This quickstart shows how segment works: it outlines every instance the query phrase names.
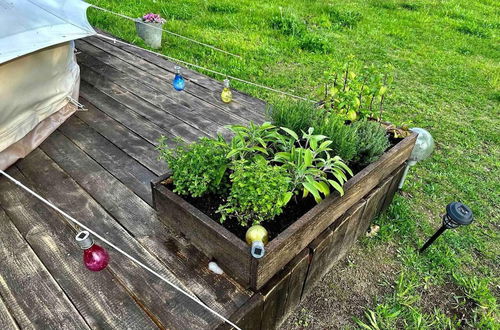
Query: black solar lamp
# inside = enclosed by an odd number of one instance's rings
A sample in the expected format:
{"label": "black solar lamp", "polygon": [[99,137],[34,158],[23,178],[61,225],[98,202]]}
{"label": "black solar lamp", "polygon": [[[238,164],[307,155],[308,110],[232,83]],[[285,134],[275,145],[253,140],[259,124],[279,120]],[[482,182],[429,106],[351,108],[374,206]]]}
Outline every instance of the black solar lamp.
{"label": "black solar lamp", "polygon": [[452,229],[456,228],[460,226],[468,225],[474,221],[473,214],[471,209],[465,205],[459,202],[452,202],[446,206],[446,213],[443,217],[443,224],[436,232],[424,245],[419,251],[421,253],[425,251],[446,229]]}

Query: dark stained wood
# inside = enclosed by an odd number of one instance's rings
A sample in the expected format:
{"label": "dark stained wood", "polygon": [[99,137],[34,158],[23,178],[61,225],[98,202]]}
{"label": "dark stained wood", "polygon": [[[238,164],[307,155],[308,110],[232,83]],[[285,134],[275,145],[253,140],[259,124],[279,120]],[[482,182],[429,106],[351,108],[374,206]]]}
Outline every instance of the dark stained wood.
{"label": "dark stained wood", "polygon": [[382,180],[407,160],[415,142],[416,134],[412,134],[383,154],[379,160],[369,165],[345,184],[345,195],[341,197],[331,195],[299,219],[268,244],[266,255],[259,262],[258,272],[254,279],[253,288],[259,288],[300,251],[304,248],[339,217],[356,203]]}
{"label": "dark stained wood", "polygon": [[178,278],[199,298],[210,307],[223,315],[229,316],[238,309],[245,305],[254,292],[245,289],[233,279],[225,273],[221,275],[215,274],[208,269],[208,264],[211,260],[182,237],[174,235],[165,229],[154,236],[137,237],[137,239],[168,267],[171,272]]}
{"label": "dark stained wood", "polygon": [[365,235],[369,227],[371,222],[374,218],[378,214],[381,207],[386,194],[391,182],[392,176],[386,179],[378,186],[366,197],[365,196],[366,204],[363,213],[361,217],[361,221],[359,221],[359,225],[356,236],[361,237]]}
{"label": "dark stained wood", "polygon": [[19,329],[19,328],[14,319],[10,314],[10,313],[7,307],[1,297],[0,298],[0,329],[11,330],[15,330]]}
{"label": "dark stained wood", "polygon": [[[150,53],[145,50],[138,49],[128,45],[120,43],[114,43],[108,40],[102,39],[104,41],[128,52],[172,73],[174,72],[174,68],[176,64],[161,57]],[[222,82],[215,80],[190,69],[184,67],[183,72],[183,76],[191,82],[205,88],[209,91],[215,92],[214,97],[218,97],[221,89],[223,88]],[[254,98],[240,91],[233,90],[233,94],[238,101],[238,102],[243,104],[250,109],[255,109],[263,113],[266,106],[264,101]],[[93,42],[94,38],[88,38],[89,42]],[[98,30],[102,33],[104,31]]]}
{"label": "dark stained wood", "polygon": [[44,266],[13,224],[5,212],[0,208],[0,256],[2,263],[0,271],[0,295],[8,306],[12,316],[21,328],[42,327],[53,329],[57,328],[72,329],[88,329],[88,326],[61,288]]}
{"label": "dark stained wood", "polygon": [[[95,107],[133,132],[140,136],[153,145],[157,145],[159,136],[164,135],[170,137],[180,137],[188,142],[193,142],[202,136],[207,136],[200,131],[175,117],[157,109],[146,103],[141,105],[137,98],[129,96],[127,104],[121,103],[102,91],[95,88],[85,81],[81,81],[80,91],[86,105],[90,103]],[[109,91],[106,87],[104,89]]]}
{"label": "dark stained wood", "polygon": [[290,262],[285,268],[263,287],[261,291],[264,301],[261,329],[274,329],[278,327],[291,310],[291,306],[299,303],[302,292],[303,282],[298,284],[297,280],[305,279],[307,273],[307,269],[309,257],[309,249],[305,249]]}
{"label": "dark stained wood", "polygon": [[382,205],[380,212],[383,212],[388,208],[392,201],[396,193],[397,193],[399,184],[403,175],[406,164],[403,164],[401,167],[394,172],[392,181],[390,186],[386,194],[386,196]]}
{"label": "dark stained wood", "polygon": [[175,231],[183,234],[208,257],[216,259],[221,267],[226,271],[230,271],[230,275],[237,279],[244,286],[248,286],[250,279],[250,271],[251,257],[249,251],[249,247],[240,239],[216,222],[161,184],[168,176],[167,174],[152,181],[153,199],[154,208],[158,211],[159,217],[166,225]]}
{"label": "dark stained wood", "polygon": [[[158,152],[153,144],[128,129],[89,103],[84,99],[80,98],[80,102],[87,108],[87,111],[76,112],[75,116],[93,128],[97,132],[128,155],[152,172],[157,175],[166,171],[167,167],[166,163],[158,159]],[[160,133],[157,137],[158,139],[161,135]]]}
{"label": "dark stained wood", "polygon": [[345,256],[346,254],[355,243],[358,238],[357,236],[360,219],[363,214],[366,202],[363,198],[361,201],[349,210],[348,218],[346,224],[346,230],[344,236],[343,242],[338,251],[335,255],[336,260],[339,260]]}
{"label": "dark stained wood", "polygon": [[[199,129],[211,133],[210,125],[215,125],[221,127],[217,130],[221,131],[223,125],[232,124],[240,124],[244,123],[239,117],[228,115],[212,105],[192,96],[184,91],[177,91],[165,83],[165,90],[162,94],[158,90],[136,80],[132,77],[116,69],[85,53],[78,54],[78,63],[82,66],[95,72],[102,76],[106,76],[106,79],[119,85],[135,95],[169,113],[181,119],[187,120],[190,124],[197,123]],[[84,81],[86,76],[82,75]]]}
{"label": "dark stained wood", "polygon": [[[171,72],[162,69],[129,53],[119,49],[98,38],[89,39],[76,41],[78,49],[125,73],[158,90],[158,92],[163,93],[167,90],[166,88],[173,79],[175,75]],[[244,122],[250,120],[256,122],[263,122],[263,111],[258,112],[250,111],[235,100],[227,104],[220,99],[220,92],[219,97],[215,97],[214,93],[208,93],[208,90],[188,81],[185,91],[188,95],[198,98],[216,107],[229,115],[236,115]],[[173,98],[178,98],[180,94],[171,88],[167,91],[172,91]]]}
{"label": "dark stained wood", "polygon": [[275,329],[284,313],[285,304],[290,280],[290,274],[280,275],[274,278],[263,289],[264,304],[261,323],[261,329]]}
{"label": "dark stained wood", "polygon": [[[0,191],[6,192],[0,195],[0,203],[31,247],[53,276],[91,328],[113,328],[118,329],[129,328],[152,329],[157,328],[155,324],[114,277],[112,273],[106,270],[101,272],[91,272],[85,269],[82,262],[82,252],[74,242],[73,239],[76,233],[60,215],[9,181],[0,179]],[[14,167],[9,168],[9,174],[27,185],[31,183]],[[47,327],[48,323],[42,326]]]}
{"label": "dark stained wood", "polygon": [[[235,102],[223,104],[220,99],[221,83],[187,70],[189,90],[178,94],[169,87],[173,73],[127,51],[96,39],[80,49],[81,70],[80,101],[90,110],[77,113],[45,141],[41,147],[9,170],[12,174],[69,213],[165,276],[175,284],[193,294],[213,309],[226,316],[237,316],[238,323],[254,322],[260,326],[262,307],[262,296],[244,288],[227,274],[217,275],[209,271],[207,266],[210,259],[184,238],[174,235],[156,218],[156,214],[146,201],[150,201],[149,180],[165,171],[165,164],[157,159],[156,147],[160,136],[180,137],[189,142],[219,132],[228,135],[224,125],[252,121],[263,122],[265,103],[234,90]],[[156,327],[178,329],[201,329],[218,327],[223,322],[169,286],[111,250],[111,263],[107,270],[97,273],[87,272],[81,262],[81,252],[72,241],[78,228],[46,206],[0,177],[0,206],[4,207],[24,238],[25,243],[40,260],[63,291],[62,302],[70,300],[85,325],[94,328],[117,328],[146,329]],[[11,317],[11,303],[0,294],[0,329],[17,328],[16,320]],[[244,245],[245,256],[249,261],[248,248]],[[6,268],[1,265],[0,277]],[[34,324],[45,329],[46,324]],[[18,323],[25,328],[28,323]]]}
{"label": "dark stained wood", "polygon": [[[332,196],[317,205],[269,243],[266,249],[266,255],[261,259],[249,259],[248,248],[243,241],[161,184],[169,176],[167,174],[153,181],[152,185],[154,206],[159,213],[159,217],[166,225],[183,234],[196,246],[208,256],[217,259],[230,275],[237,279],[245,287],[249,286],[255,290],[259,289],[300,251],[299,246],[303,249],[325,230],[387,177],[407,159],[412,149],[416,136],[412,135],[396,145],[387,152],[376,162],[370,165],[360,172],[346,183],[344,197]],[[374,207],[374,214],[380,209],[383,197],[389,186],[389,178],[384,183],[383,190],[379,189]],[[340,247],[347,228],[343,228],[335,236],[336,244]],[[360,230],[370,222],[373,215],[369,215],[357,230],[355,237],[360,236]]]}
{"label": "dark stained wood", "polygon": [[[230,320],[243,330],[260,330],[261,328],[262,313],[263,301],[263,296],[259,293],[255,293],[248,302],[235,312],[230,318]],[[218,330],[235,329],[227,324],[223,324],[216,329]]]}
{"label": "dark stained wood", "polygon": [[[75,117],[71,117],[58,129],[64,136],[70,140],[99,164],[131,190],[148,203],[151,204],[151,193],[148,184],[156,175],[131,157],[79,119]],[[47,143],[43,144],[42,149],[49,149],[49,145],[54,147],[50,150],[54,153],[59,151],[63,147],[67,147],[71,145],[59,134],[55,133],[53,138],[49,138]],[[61,157],[65,157],[61,150]],[[61,164],[66,159],[61,159]]]}
{"label": "dark stained wood", "polygon": [[[188,288],[183,285],[175,276],[140,244],[120,225],[85,191],[58,166],[38,148],[26,158],[16,164],[22,173],[35,184],[35,188],[43,195],[51,200],[57,201],[58,206],[83,223],[88,225],[98,232],[106,235],[110,241],[122,248],[142,262],[159,271],[172,282],[189,292]],[[113,253],[109,267],[116,277],[134,298],[150,315],[155,317],[155,321],[168,328],[175,328],[181,324],[188,325],[194,329],[205,329],[210,325],[206,322],[213,322],[213,316],[186,297],[118,253]],[[50,182],[58,182],[57,189],[53,189]],[[99,187],[106,189],[104,185]],[[137,221],[135,225],[141,225]],[[108,193],[113,194],[114,190]]]}
{"label": "dark stained wood", "polygon": [[300,302],[302,298],[303,293],[304,285],[307,275],[310,263],[311,256],[310,249],[305,250],[296,258],[297,262],[295,264],[293,259],[290,265],[290,278],[289,282],[288,287],[287,297],[281,320],[278,321],[278,325],[282,323],[295,308]]}
{"label": "dark stained wood", "polygon": [[[136,95],[118,84],[106,78],[106,72],[95,71],[85,65],[80,63],[82,80],[93,86],[96,89],[107,95],[118,102],[133,108],[135,112],[147,118],[155,123],[159,126],[163,123],[165,125],[174,125],[179,121],[190,126],[193,135],[197,135],[201,134],[208,135],[213,135],[221,129],[217,124],[202,117],[197,115],[196,111],[193,113],[188,109],[181,105],[177,106],[172,102],[165,101],[162,106],[149,102],[154,96],[150,95],[145,99]],[[197,133],[198,130],[203,133]]]}

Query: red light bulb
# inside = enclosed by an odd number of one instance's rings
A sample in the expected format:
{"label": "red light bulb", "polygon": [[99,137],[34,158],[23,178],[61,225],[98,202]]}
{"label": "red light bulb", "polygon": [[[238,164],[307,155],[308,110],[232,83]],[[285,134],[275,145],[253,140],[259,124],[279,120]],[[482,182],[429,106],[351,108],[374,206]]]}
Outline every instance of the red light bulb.
{"label": "red light bulb", "polygon": [[89,270],[94,271],[100,271],[107,267],[109,260],[109,255],[107,251],[99,245],[94,244],[93,240],[88,231],[82,231],[77,234],[75,239],[80,247],[84,250],[83,257],[84,264]]}

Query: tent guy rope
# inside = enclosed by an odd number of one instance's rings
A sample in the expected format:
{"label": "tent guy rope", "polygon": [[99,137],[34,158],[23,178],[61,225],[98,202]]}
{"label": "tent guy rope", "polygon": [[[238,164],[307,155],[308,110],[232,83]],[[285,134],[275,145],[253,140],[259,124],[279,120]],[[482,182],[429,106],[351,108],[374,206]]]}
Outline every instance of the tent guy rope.
{"label": "tent guy rope", "polygon": [[[161,30],[169,34],[189,41],[198,44],[212,49],[225,54],[239,58],[241,58],[241,56],[232,53],[213,46],[196,40],[176,33],[168,30],[151,25],[148,26],[150,27],[159,30]],[[90,3],[90,7],[121,17],[130,20],[134,22],[138,22],[143,24],[147,24],[141,21],[129,16],[114,12],[108,9],[104,8],[91,4]]]}
{"label": "tent guy rope", "polygon": [[96,36],[105,39],[112,41],[114,43],[119,43],[138,49],[148,52],[157,56],[163,57],[169,60],[199,69],[227,78],[256,87],[264,89],[300,100],[307,101],[315,103],[316,101],[312,100],[286,92],[270,87],[242,79],[229,75],[207,68],[188,62],[178,59],[159,53],[143,48],[116,38],[111,37],[97,32]]}
{"label": "tent guy rope", "polygon": [[182,289],[164,276],[140,261],[123,250],[79,221],[68,214],[55,205],[32,190],[19,181],[2,170],[0,170],[0,174],[2,174],[8,179],[21,188],[47,205],[81,228],[86,230],[106,244],[135,263],[161,280],[165,282],[195,302],[199,305],[236,329],[241,330],[238,326],[216,311],[207,306],[196,297]]}

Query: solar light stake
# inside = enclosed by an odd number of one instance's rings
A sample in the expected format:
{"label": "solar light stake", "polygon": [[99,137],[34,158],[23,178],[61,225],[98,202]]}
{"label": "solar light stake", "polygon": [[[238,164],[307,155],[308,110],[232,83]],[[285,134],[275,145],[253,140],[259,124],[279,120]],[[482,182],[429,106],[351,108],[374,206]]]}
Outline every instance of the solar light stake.
{"label": "solar light stake", "polygon": [[421,253],[425,251],[446,229],[453,229],[465,225],[469,225],[473,220],[473,214],[471,209],[465,205],[459,202],[452,202],[446,206],[446,213],[443,217],[443,224],[436,232],[424,245],[419,251]]}

